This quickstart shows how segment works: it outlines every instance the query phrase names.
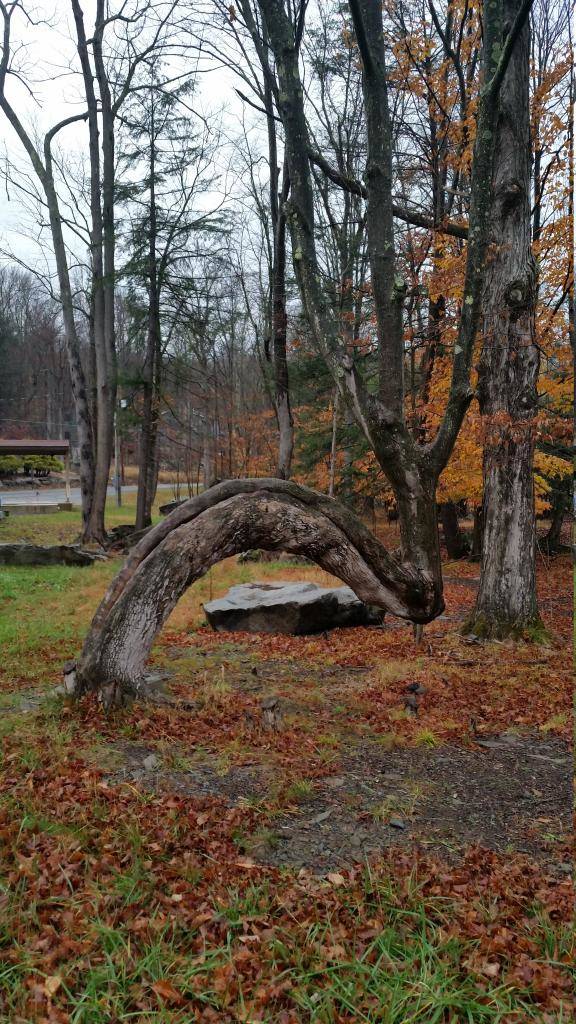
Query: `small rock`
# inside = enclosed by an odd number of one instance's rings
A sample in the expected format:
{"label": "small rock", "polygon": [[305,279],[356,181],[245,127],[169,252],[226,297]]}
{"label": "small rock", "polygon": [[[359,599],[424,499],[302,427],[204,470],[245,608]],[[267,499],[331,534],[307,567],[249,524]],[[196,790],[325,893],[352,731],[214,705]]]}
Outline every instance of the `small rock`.
{"label": "small rock", "polygon": [[388,824],[392,827],[400,830],[404,830],[408,827],[402,818],[396,817],[390,817]]}
{"label": "small rock", "polygon": [[279,699],[277,696],[272,695],[261,700],[262,716],[262,723],[265,729],[272,731],[279,732],[283,730],[284,726],[284,722]]}
{"label": "small rock", "polygon": [[33,566],[54,565],[91,566],[97,559],[96,553],[84,550],[74,545],[56,545],[45,547],[37,545],[22,543],[0,544],[0,565],[15,566]]}
{"label": "small rock", "polygon": [[501,733],[499,738],[504,742],[512,745],[521,743],[522,741],[521,737],[516,733],[510,731],[506,731]]}
{"label": "small rock", "polygon": [[150,754],[145,758],[143,762],[143,766],[146,771],[154,771],[159,767],[160,763],[160,759],[154,754]]}
{"label": "small rock", "polygon": [[571,874],[573,869],[573,865],[569,862],[563,862],[558,865],[560,871],[567,875]]}
{"label": "small rock", "polygon": [[310,825],[314,824],[318,824],[328,819],[332,813],[332,809],[323,812],[319,814],[315,817],[309,820],[308,824]]}
{"label": "small rock", "polygon": [[166,673],[150,673],[144,677],[141,688],[144,694],[149,695],[156,693],[160,694],[165,692],[166,688],[165,683],[168,677]]}
{"label": "small rock", "polygon": [[332,789],[336,789],[340,788],[344,785],[346,780],[342,777],[333,777],[325,779],[325,785]]}

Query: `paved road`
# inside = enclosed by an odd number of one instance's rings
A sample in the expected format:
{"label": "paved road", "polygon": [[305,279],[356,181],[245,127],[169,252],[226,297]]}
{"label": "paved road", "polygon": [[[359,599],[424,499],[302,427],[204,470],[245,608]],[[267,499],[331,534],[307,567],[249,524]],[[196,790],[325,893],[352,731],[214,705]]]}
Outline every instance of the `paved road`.
{"label": "paved road", "polygon": [[[8,488],[0,488],[0,498],[2,505],[40,502],[45,503],[58,503],[66,501],[66,492],[64,488],[44,488],[23,490]],[[71,487],[71,495],[73,504],[80,505],[81,499],[80,487]],[[137,492],[137,485],[126,485],[122,487],[122,492]],[[168,484],[160,484],[158,488],[160,490],[172,492],[172,486]],[[115,496],[115,488],[111,485],[108,490],[109,496]]]}

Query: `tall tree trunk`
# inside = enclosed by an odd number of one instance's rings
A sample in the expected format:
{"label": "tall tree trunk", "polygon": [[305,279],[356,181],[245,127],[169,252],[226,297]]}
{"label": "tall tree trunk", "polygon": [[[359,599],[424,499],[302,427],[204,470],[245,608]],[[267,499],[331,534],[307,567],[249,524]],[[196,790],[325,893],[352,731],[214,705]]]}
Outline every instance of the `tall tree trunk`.
{"label": "tall tree trunk", "polygon": [[[255,21],[250,0],[240,0],[240,6],[244,20],[253,40],[263,74],[262,95],[267,124],[269,177],[270,217],[272,229],[272,249],[270,265],[270,307],[269,318],[272,341],[272,361],[274,376],[274,391],[273,402],[279,430],[279,442],[277,472],[279,479],[290,479],[294,447],[294,426],[291,405],[287,350],[286,281],[286,205],[290,186],[287,163],[284,159],[281,190],[278,162],[278,145],[274,99],[275,80],[271,69],[269,56],[270,46],[265,22],[259,27]],[[270,358],[269,349],[266,358]]]}
{"label": "tall tree trunk", "polygon": [[480,561],[482,554],[483,522],[483,508],[481,504],[474,509],[473,520],[472,541],[470,555],[471,561]]}
{"label": "tall tree trunk", "polygon": [[202,464],[203,484],[204,490],[209,489],[213,484],[215,477],[215,473],[213,449],[213,427],[208,400],[205,405],[204,428],[202,455]]}
{"label": "tall tree trunk", "polygon": [[279,430],[278,477],[282,479],[290,479],[294,446],[294,426],[290,398],[289,374],[287,356],[286,275],[286,219],[284,210],[280,208],[275,233],[272,299],[272,328],[273,358],[275,385],[275,404]]}
{"label": "tall tree trunk", "polygon": [[145,384],[140,445],[140,459],[137,500],[136,529],[140,531],[151,524],[152,508],[156,492],[159,466],[158,461],[158,437],[161,385],[161,341],[159,316],[153,312],[153,302],[149,314],[148,351],[152,362],[149,380]]}
{"label": "tall tree trunk", "polygon": [[140,443],[136,523],[136,529],[140,531],[151,524],[151,509],[154,497],[156,476],[156,447],[159,416],[161,361],[160,293],[158,272],[157,245],[156,166],[156,151],[154,99],[151,91],[150,161],[149,165],[150,185],[148,238],[148,323],[146,352],[143,374],[143,401]]}
{"label": "tall tree trunk", "polygon": [[[530,133],[529,108],[529,26],[527,22],[515,46],[500,92],[493,183],[493,201],[490,221],[492,250],[485,278],[483,309],[483,345],[479,368],[479,400],[484,429],[483,487],[484,526],[480,589],[470,627],[476,633],[494,637],[520,633],[539,624],[535,580],[535,518],[533,468],[534,434],[538,407],[537,384],[540,357],[535,341],[535,311],[537,296],[537,271],[531,248]],[[520,6],[520,0],[504,0],[504,32],[509,28]]]}
{"label": "tall tree trunk", "polygon": [[[101,187],[100,137],[98,105],[94,87],[94,77],[90,60],[82,10],[78,0],[71,0],[76,27],[78,55],[81,63],[88,114],[90,177],[90,207],[91,221],[90,232],[93,332],[96,377],[95,386],[95,428],[94,489],[88,528],[91,538],[100,542],[105,541],[105,510],[113,446],[114,422],[114,391],[110,361],[110,336],[109,313],[111,284],[113,302],[114,280],[105,282],[104,226]],[[101,5],[103,0],[98,0],[98,13],[102,16]],[[104,130],[109,132],[110,128],[102,118]],[[96,54],[95,39],[92,43]]]}
{"label": "tall tree trunk", "polygon": [[440,519],[442,526],[445,546],[450,559],[460,559],[466,556],[470,550],[468,542],[459,525],[457,508],[453,501],[441,503],[439,511]]}
{"label": "tall tree trunk", "polygon": [[149,317],[146,359],[144,370],[142,418],[140,440],[138,489],[137,496],[136,529],[140,531],[151,524],[151,511],[156,488],[157,472],[157,443],[159,416],[161,357],[160,328],[157,304],[154,294],[157,288],[151,288],[149,294]]}
{"label": "tall tree trunk", "polygon": [[58,279],[64,327],[64,338],[72,388],[79,440],[81,505],[82,509],[82,525],[80,539],[82,543],[88,543],[96,539],[91,532],[90,517],[94,491],[94,463],[93,426],[88,391],[80,353],[80,346],[74,314],[74,306],[61,220],[57,197],[53,182],[51,167],[50,146],[48,141],[45,152],[46,157],[47,177],[44,183],[44,188],[47,201]]}
{"label": "tall tree trunk", "polygon": [[329,471],[329,478],[328,495],[334,498],[335,486],[336,467],[337,445],[338,424],[339,404],[339,392],[337,387],[334,392],[332,407],[332,428]]}
{"label": "tall tree trunk", "polygon": [[114,116],[107,74],[102,55],[102,45],[106,16],[104,0],[97,0],[95,27],[92,43],[96,75],[99,89],[102,127],[102,174],[100,214],[101,219],[100,242],[102,257],[102,319],[100,343],[101,347],[98,388],[99,417],[95,475],[95,491],[93,509],[94,529],[105,537],[105,510],[114,440],[114,419],[116,403],[117,381],[115,330],[115,230],[114,207],[115,175]]}
{"label": "tall tree trunk", "polygon": [[564,507],[560,506],[552,509],[551,521],[549,528],[542,542],[542,548],[549,554],[553,554],[559,552],[562,546],[561,539],[562,529],[566,513]]}

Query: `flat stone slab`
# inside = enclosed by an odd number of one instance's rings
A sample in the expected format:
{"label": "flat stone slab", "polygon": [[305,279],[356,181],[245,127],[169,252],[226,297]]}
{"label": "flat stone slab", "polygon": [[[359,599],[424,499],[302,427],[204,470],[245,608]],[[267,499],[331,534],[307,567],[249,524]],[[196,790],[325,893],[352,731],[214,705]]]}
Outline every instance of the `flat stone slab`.
{"label": "flat stone slab", "polygon": [[46,547],[24,543],[20,544],[0,544],[0,565],[11,566],[32,566],[55,565],[88,566],[97,560],[94,554],[71,545],[57,545]]}
{"label": "flat stone slab", "polygon": [[239,631],[257,633],[279,633],[295,635],[312,634],[340,627],[380,625],[384,618],[384,610],[363,604],[349,587],[323,588],[312,582],[285,582],[280,581],[243,584],[232,587],[223,598],[211,601],[204,605],[204,610],[209,623],[215,631]]}

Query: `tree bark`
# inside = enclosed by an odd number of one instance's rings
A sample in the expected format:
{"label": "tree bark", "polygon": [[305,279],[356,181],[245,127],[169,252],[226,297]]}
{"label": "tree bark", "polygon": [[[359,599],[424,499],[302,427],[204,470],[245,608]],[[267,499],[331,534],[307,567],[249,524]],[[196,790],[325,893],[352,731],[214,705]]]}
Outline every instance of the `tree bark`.
{"label": "tree bark", "polygon": [[82,119],[75,116],[54,126],[45,136],[42,157],[5,94],[5,86],[10,54],[10,17],[4,13],[4,34],[2,59],[0,63],[0,107],[14,130],[28,156],[45,196],[48,213],[63,316],[65,346],[70,375],[80,446],[80,478],[82,514],[81,542],[86,543],[94,539],[90,532],[90,518],[94,489],[94,461],[93,424],[87,385],[81,358],[79,341],[74,312],[74,304],[61,213],[54,178],[51,147],[52,141],[56,134],[69,123]]}
{"label": "tree bark", "polygon": [[557,554],[562,548],[561,535],[566,513],[563,507],[553,509],[550,526],[542,542],[542,548],[548,554]]}
{"label": "tree bark", "polygon": [[[290,479],[294,446],[294,426],[291,405],[287,350],[286,279],[286,206],[290,185],[287,164],[284,160],[281,189],[278,162],[277,120],[274,112],[275,80],[270,64],[269,42],[265,24],[258,25],[254,17],[250,0],[240,0],[240,7],[245,24],[252,38],[262,72],[262,83],[257,86],[266,116],[268,144],[269,196],[270,221],[272,230],[272,244],[269,256],[269,325],[272,343],[272,363],[274,375],[274,390],[273,403],[278,425],[279,439],[277,474],[280,479]],[[266,344],[266,357],[270,361],[270,346]]]}
{"label": "tree bark", "polygon": [[460,559],[466,556],[470,550],[469,544],[459,525],[457,509],[455,503],[450,501],[441,504],[439,510],[440,518],[442,525],[445,546],[450,559]]}
{"label": "tree bark", "polygon": [[352,587],[360,599],[384,608],[399,617],[423,624],[442,612],[444,603],[435,583],[413,566],[396,560],[351,512],[324,495],[284,480],[229,480],[177,506],[172,513],[141,540],[110,587],[94,617],[77,667],[75,693],[98,688],[111,700],[123,692],[138,692],[147,658],[156,635],[184,591],[216,562],[247,549],[286,550],[305,555]]}
{"label": "tree bark", "polygon": [[291,407],[287,350],[286,281],[286,220],[284,210],[280,208],[275,228],[274,251],[274,262],[272,280],[272,320],[273,354],[275,385],[275,403],[279,432],[278,475],[280,479],[290,479],[294,446],[294,425]]}
{"label": "tree bark", "polygon": [[482,553],[483,523],[483,508],[481,504],[474,509],[473,521],[472,540],[470,555],[471,561],[480,561]]}
{"label": "tree bark", "polygon": [[58,200],[53,180],[50,140],[48,135],[45,144],[45,176],[42,182],[47,201],[58,280],[64,327],[64,336],[80,444],[80,480],[82,515],[81,543],[90,543],[96,539],[91,531],[91,511],[94,493],[94,449],[93,424],[86,381],[80,353],[80,344],[75,321],[73,297]]}
{"label": "tree bark", "polygon": [[102,528],[105,534],[104,518],[107,490],[113,446],[113,429],[117,390],[117,364],[115,326],[115,307],[116,285],[115,262],[115,119],[117,111],[113,108],[108,75],[102,53],[103,38],[107,20],[107,11],[105,0],[97,0],[95,26],[92,43],[95,69],[100,98],[102,130],[102,168],[101,203],[103,270],[102,288],[103,292],[103,381],[101,402],[107,420],[99,441],[98,461],[96,472],[95,514],[101,518]]}
{"label": "tree bark", "polygon": [[[491,216],[491,253],[486,272],[483,303],[483,344],[479,367],[478,396],[484,431],[483,488],[484,527],[480,585],[475,611],[467,627],[477,634],[497,637],[514,634],[539,625],[535,580],[535,519],[533,469],[534,436],[538,406],[537,384],[540,356],[535,340],[535,310],[537,298],[537,270],[531,247],[530,175],[531,165],[529,102],[529,23],[525,25],[516,44],[500,91],[497,127]],[[504,0],[502,38],[520,8],[520,0]]]}
{"label": "tree bark", "polygon": [[[104,223],[102,206],[99,115],[82,9],[78,0],[72,0],[72,8],[76,27],[77,49],[81,65],[88,113],[90,180],[90,249],[91,253],[93,337],[95,370],[94,487],[88,529],[91,538],[102,543],[106,538],[105,509],[113,446],[114,384],[111,378],[109,325],[110,283],[105,283],[104,252]],[[112,277],[112,304],[114,287]]]}
{"label": "tree bark", "polygon": [[136,530],[144,529],[151,524],[151,514],[156,482],[157,440],[159,417],[162,354],[160,312],[160,291],[157,246],[156,167],[156,150],[154,96],[151,89],[150,160],[149,164],[150,184],[148,242],[148,323],[146,352],[143,374],[143,399],[136,520]]}

